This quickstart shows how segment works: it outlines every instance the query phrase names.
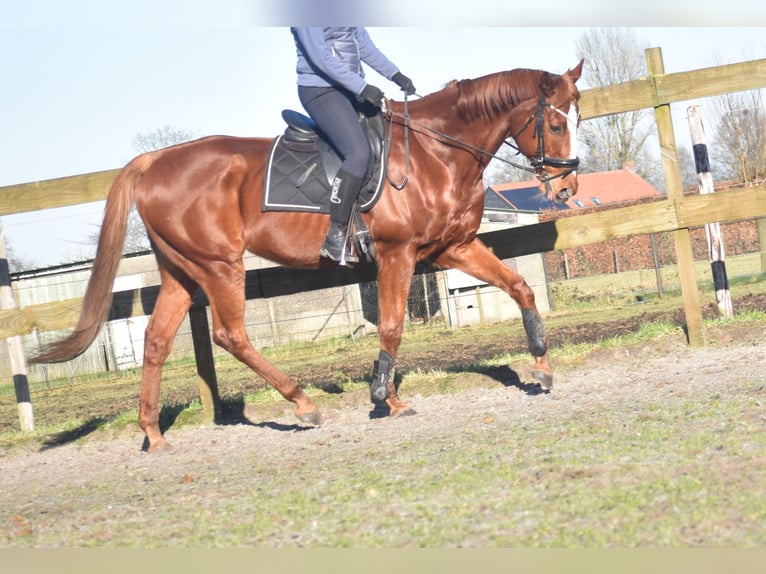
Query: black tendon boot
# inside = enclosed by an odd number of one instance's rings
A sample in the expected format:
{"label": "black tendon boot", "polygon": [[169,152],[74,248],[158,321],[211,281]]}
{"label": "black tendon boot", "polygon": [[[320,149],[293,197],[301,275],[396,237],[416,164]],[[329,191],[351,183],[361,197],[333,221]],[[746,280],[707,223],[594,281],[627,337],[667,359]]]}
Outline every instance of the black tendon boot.
{"label": "black tendon boot", "polygon": [[376,404],[384,402],[388,395],[388,383],[394,379],[394,359],[390,354],[384,351],[380,351],[379,356],[379,360],[374,361],[374,365],[372,381],[370,385],[370,393],[371,401]]}
{"label": "black tendon boot", "polygon": [[361,177],[351,175],[343,170],[340,170],[334,179],[332,185],[330,201],[330,216],[331,222],[325,239],[319,253],[321,257],[325,257],[341,263],[359,261],[354,257],[344,256],[347,242],[347,228],[354,203],[360,191],[362,181]]}

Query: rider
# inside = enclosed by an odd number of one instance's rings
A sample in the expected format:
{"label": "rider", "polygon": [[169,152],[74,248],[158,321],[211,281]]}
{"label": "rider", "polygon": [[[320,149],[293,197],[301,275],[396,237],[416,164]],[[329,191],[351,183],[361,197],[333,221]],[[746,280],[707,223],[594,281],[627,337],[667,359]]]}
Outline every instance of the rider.
{"label": "rider", "polygon": [[345,247],[346,230],[354,203],[361,189],[362,181],[368,167],[371,152],[358,118],[358,104],[368,102],[379,108],[383,106],[384,93],[377,87],[365,82],[362,61],[380,74],[394,82],[408,95],[415,94],[414,85],[374,44],[365,29],[360,27],[291,27],[297,50],[298,95],[302,105],[340,156],[342,163],[331,187],[330,226],[319,255],[339,262]]}

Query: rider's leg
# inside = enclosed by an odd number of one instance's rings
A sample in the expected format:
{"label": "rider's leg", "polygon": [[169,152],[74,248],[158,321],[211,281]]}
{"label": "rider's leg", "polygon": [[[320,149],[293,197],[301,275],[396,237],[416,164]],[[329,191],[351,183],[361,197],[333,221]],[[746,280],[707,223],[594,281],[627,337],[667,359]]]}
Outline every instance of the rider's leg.
{"label": "rider's leg", "polygon": [[334,148],[342,160],[341,166],[332,184],[331,203],[330,207],[331,221],[326,238],[319,254],[337,261],[341,258],[347,226],[353,206],[359,194],[363,178],[369,165],[371,152],[359,119],[352,95],[345,91],[333,88],[310,88],[300,87],[299,92],[301,103]]}

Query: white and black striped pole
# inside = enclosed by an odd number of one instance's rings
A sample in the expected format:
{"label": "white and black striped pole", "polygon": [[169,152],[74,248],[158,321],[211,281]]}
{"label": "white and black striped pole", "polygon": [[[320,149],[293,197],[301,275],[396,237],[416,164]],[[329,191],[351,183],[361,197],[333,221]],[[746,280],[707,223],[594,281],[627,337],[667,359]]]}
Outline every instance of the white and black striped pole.
{"label": "white and black striped pole", "polygon": [[[15,336],[6,339],[16,397],[20,423],[22,431],[34,431],[34,419],[26,370],[26,364],[21,337]],[[11,309],[17,307],[11,286],[9,265],[2,223],[0,219],[0,309]]]}
{"label": "white and black striped pole", "polygon": [[[719,311],[723,317],[731,317],[733,313],[730,293],[725,264],[725,250],[719,222],[705,224],[706,235],[716,297]],[[694,105],[687,109],[700,195],[714,192],[713,178],[710,172],[708,152],[701,115],[700,106]]]}

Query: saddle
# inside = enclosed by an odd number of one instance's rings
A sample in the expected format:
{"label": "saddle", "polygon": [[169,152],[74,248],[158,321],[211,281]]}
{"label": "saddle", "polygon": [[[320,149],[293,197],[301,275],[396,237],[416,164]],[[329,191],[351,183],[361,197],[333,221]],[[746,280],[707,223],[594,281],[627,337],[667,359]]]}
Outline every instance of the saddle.
{"label": "saddle", "polygon": [[[264,182],[262,211],[299,211],[329,214],[331,185],[341,165],[341,160],[332,147],[317,130],[315,122],[307,116],[293,110],[283,110],[282,116],[287,125],[284,134],[276,138],[269,153]],[[370,116],[360,113],[359,118],[371,149],[371,160],[364,178],[357,205],[359,212],[365,212],[372,208],[379,198],[385,178],[387,157],[390,145],[385,140],[385,121],[382,114]]]}
{"label": "saddle", "polygon": [[[283,110],[282,116],[287,125],[284,134],[276,138],[269,153],[264,181],[262,211],[280,211],[329,213],[331,186],[342,162],[332,147],[324,138],[311,118],[294,110]],[[386,165],[390,144],[385,137],[385,119],[381,113],[370,116],[360,112],[359,119],[371,149],[371,160],[363,180],[361,190],[352,212],[349,231],[350,243],[361,257],[368,262],[374,262],[373,244],[368,230],[361,216],[375,205],[381,194],[386,172]]]}

